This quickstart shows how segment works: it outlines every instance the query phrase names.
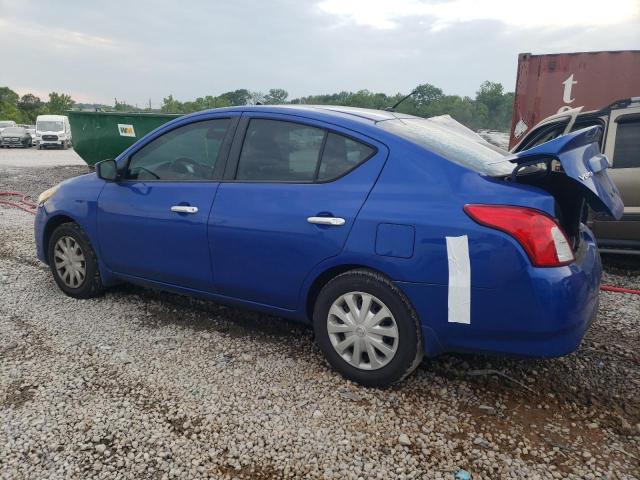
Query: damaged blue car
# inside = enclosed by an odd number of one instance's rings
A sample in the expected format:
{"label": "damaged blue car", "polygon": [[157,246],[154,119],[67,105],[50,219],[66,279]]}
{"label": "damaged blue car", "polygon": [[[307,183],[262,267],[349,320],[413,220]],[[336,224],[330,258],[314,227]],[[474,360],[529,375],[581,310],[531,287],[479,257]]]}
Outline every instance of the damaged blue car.
{"label": "damaged blue car", "polygon": [[609,164],[598,148],[599,126],[576,131],[512,156],[487,142],[448,117],[425,119],[393,112],[339,106],[239,106],[200,112],[175,119],[141,139],[116,158],[98,163],[95,172],[66,181],[40,195],[35,228],[38,258],[49,265],[56,283],[66,295],[90,299],[115,283],[126,282],[232,304],[313,324],[319,347],[333,367],[347,378],[368,386],[387,386],[411,374],[423,357],[448,352],[477,352],[542,357],[560,356],[576,350],[597,312],[601,267],[596,243],[585,223],[588,207],[619,219],[624,205],[607,172]]}

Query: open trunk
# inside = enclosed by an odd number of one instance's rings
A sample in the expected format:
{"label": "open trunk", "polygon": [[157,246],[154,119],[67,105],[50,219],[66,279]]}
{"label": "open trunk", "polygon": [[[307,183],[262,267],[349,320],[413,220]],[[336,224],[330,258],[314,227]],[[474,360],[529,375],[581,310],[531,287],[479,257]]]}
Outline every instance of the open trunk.
{"label": "open trunk", "polygon": [[556,201],[556,218],[572,243],[574,251],[579,247],[580,223],[585,221],[588,213],[587,205],[596,211],[619,219],[623,212],[623,205],[617,188],[609,176],[607,170],[609,163],[606,157],[600,153],[598,141],[602,133],[601,127],[595,126],[576,131],[519,153],[506,159],[516,165],[511,174],[506,180],[538,187],[550,193]]}
{"label": "open trunk", "polygon": [[594,210],[619,219],[624,211],[618,190],[607,173],[609,163],[606,157],[600,153],[598,141],[602,134],[601,126],[594,126],[575,131],[513,155],[508,152],[490,144],[478,135],[446,115],[424,119],[409,116],[376,122],[378,126],[436,153],[453,162],[483,175],[516,183],[531,185],[543,189],[552,195],[556,202],[555,216],[575,250],[579,245],[580,225],[588,213],[587,205]]}

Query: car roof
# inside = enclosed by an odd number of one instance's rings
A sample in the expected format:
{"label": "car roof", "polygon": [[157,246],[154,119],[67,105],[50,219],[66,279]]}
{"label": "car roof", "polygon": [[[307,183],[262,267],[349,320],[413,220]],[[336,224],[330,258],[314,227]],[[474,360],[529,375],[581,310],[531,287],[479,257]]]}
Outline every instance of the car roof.
{"label": "car roof", "polygon": [[341,119],[346,119],[357,122],[372,124],[380,121],[391,120],[401,118],[417,118],[410,115],[391,111],[332,105],[289,105],[250,105],[229,107],[207,110],[207,112],[224,112],[228,111],[245,112],[279,113],[293,115],[297,115],[325,120],[330,118]]}

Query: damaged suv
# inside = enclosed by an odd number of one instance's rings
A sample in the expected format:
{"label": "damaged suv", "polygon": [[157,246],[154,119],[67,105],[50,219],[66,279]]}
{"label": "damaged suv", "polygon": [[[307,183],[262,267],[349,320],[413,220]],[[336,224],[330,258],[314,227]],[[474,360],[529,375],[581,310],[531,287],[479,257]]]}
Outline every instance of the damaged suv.
{"label": "damaged suv", "polygon": [[576,349],[597,312],[601,265],[593,234],[585,225],[587,206],[618,219],[624,209],[617,190],[608,175],[608,160],[599,151],[600,126],[583,129],[511,156],[449,118],[423,119],[393,112],[329,106],[244,106],[206,111],[177,118],[144,137],[113,160],[97,163],[96,172],[63,182],[40,195],[35,227],[38,258],[49,265],[60,290],[75,298],[95,297],[110,285],[126,282],[233,304],[312,324],[320,347],[330,364],[347,378],[371,386],[386,386],[407,376],[426,356],[452,351],[494,353],[544,357],[564,355]]}

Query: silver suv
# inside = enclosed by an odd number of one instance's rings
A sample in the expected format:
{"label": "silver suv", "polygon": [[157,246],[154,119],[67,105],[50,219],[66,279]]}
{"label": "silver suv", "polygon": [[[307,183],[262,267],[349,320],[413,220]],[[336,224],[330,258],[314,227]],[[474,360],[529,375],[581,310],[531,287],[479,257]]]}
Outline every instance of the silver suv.
{"label": "silver suv", "polygon": [[612,253],[640,254],[640,96],[618,101],[598,111],[581,112],[582,107],[561,112],[541,121],[512,149],[514,153],[535,146],[572,131],[594,125],[603,126],[604,133],[601,143],[601,149],[607,156],[612,166],[608,171],[620,191],[624,206],[624,217],[620,220],[609,220],[592,212],[589,222],[597,238],[601,252]]}

